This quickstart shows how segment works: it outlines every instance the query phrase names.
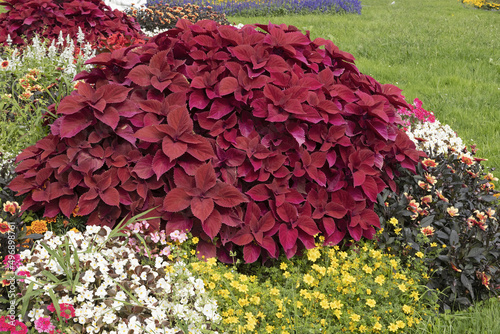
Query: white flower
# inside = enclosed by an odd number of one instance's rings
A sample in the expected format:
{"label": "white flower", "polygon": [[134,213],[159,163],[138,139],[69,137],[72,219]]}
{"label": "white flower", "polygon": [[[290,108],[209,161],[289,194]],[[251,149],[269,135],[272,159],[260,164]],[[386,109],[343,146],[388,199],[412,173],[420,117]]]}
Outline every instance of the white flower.
{"label": "white flower", "polygon": [[87,270],[82,278],[82,280],[83,280],[88,283],[92,283],[95,282],[95,273],[93,271],[89,270]]}
{"label": "white flower", "polygon": [[114,298],[115,299],[119,301],[125,301],[127,300],[127,296],[124,291],[118,291]]}
{"label": "white flower", "polygon": [[101,284],[98,288],[95,293],[95,295],[101,298],[104,298],[107,294],[106,288],[104,284]]}
{"label": "white flower", "polygon": [[93,292],[89,290],[85,290],[82,295],[83,295],[84,298],[90,301],[93,299]]}
{"label": "white flower", "polygon": [[117,318],[115,314],[111,310],[104,315],[102,321],[108,324],[112,324]]}

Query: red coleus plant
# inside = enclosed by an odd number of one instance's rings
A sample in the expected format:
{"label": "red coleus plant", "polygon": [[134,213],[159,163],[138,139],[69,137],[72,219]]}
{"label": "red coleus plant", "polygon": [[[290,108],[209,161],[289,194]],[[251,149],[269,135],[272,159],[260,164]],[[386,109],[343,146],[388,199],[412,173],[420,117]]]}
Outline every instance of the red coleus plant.
{"label": "red coleus plant", "polygon": [[198,249],[203,256],[217,256],[224,261],[231,261],[229,251],[241,251],[246,262],[278,257],[281,249],[289,257],[306,248],[314,247],[316,235],[324,235],[326,244],[336,244],[345,238],[372,238],[380,220],[373,210],[377,195],[386,187],[396,190],[395,179],[398,164],[413,171],[422,154],[398,127],[402,120],[395,110],[407,106],[397,87],[380,84],[357,70],[350,55],[341,51],[330,41],[319,38],[313,41],[293,26],[269,25],[246,26],[240,29],[205,20],[194,24],[181,20],[176,28],[155,37],[143,45],[135,45],[99,55],[89,62],[98,66],[90,72],[82,72],[76,78],[87,82],[70,96],[62,100],[58,110],[60,116],[52,126],[52,134],[19,155],[18,175],[11,183],[10,188],[26,195],[22,210],[45,208],[45,216],[50,217],[60,212],[69,213],[78,205],[82,214],[90,214],[88,224],[113,224],[115,219],[155,207],[150,216],[161,217],[151,223],[151,228],[187,229],[200,238]]}
{"label": "red coleus plant", "polygon": [[57,0],[5,0],[0,3],[8,11],[0,14],[0,45],[4,45],[9,34],[13,44],[22,46],[25,42],[30,40],[36,35],[49,39],[57,39],[61,31],[65,38],[68,34],[72,39],[76,40],[79,27],[83,31],[87,42],[96,47],[102,46],[116,41],[106,41],[106,39],[120,37],[128,40],[144,38],[139,25],[134,19],[117,10],[113,10],[103,2],[99,0],[75,0],[71,1]]}

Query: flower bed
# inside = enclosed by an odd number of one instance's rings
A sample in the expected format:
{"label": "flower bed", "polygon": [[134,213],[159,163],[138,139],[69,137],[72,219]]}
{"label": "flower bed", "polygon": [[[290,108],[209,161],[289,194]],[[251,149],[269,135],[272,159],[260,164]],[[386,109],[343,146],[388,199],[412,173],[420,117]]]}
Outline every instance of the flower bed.
{"label": "flower bed", "polygon": [[[49,135],[19,155],[18,178],[10,187],[26,194],[23,206],[36,209],[21,214],[12,193],[2,192],[3,211],[0,226],[3,262],[8,272],[2,273],[0,332],[37,333],[322,333],[351,332],[410,333],[440,310],[464,308],[495,295],[500,287],[498,205],[494,183],[497,179],[482,167],[474,147],[466,148],[449,127],[441,124],[417,100],[409,106],[395,86],[382,85],[357,71],[351,57],[326,40],[311,40],[292,26],[265,26],[236,28],[203,21],[194,25],[182,20],[176,28],[135,46],[119,48],[108,40],[108,50],[99,54],[77,78],[83,80],[70,95],[48,110],[58,111]],[[2,168],[3,185],[10,181],[11,170]],[[10,240],[17,240],[16,255],[9,253]],[[18,302],[11,311],[10,300]]]}

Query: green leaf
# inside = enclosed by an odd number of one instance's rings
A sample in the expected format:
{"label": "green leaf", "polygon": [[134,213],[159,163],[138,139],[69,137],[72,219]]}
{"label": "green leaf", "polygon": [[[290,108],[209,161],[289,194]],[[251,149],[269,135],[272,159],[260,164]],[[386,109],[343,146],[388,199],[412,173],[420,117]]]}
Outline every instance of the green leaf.
{"label": "green leaf", "polygon": [[479,248],[475,248],[471,249],[467,255],[468,258],[474,257],[473,258],[478,256],[482,254],[485,250],[484,248],[478,247]]}
{"label": "green leaf", "polygon": [[451,246],[455,246],[458,245],[459,241],[459,237],[457,232],[455,231],[457,230],[452,230],[449,237],[450,244]]}

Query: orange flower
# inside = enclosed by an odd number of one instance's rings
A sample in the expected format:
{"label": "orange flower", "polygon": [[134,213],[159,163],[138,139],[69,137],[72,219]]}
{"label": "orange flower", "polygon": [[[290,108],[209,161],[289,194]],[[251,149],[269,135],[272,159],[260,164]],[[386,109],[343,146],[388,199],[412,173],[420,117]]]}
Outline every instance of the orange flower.
{"label": "orange flower", "polygon": [[78,204],[74,209],[72,213],[73,216],[76,217],[80,215],[78,215],[79,209]]}
{"label": "orange flower", "polygon": [[428,204],[432,202],[432,196],[430,195],[426,195],[428,196],[425,196],[421,198],[421,202],[427,206],[429,206]]}
{"label": "orange flower", "polygon": [[489,289],[490,280],[491,276],[486,274],[483,272],[476,272],[476,277],[481,280],[482,283],[489,291],[490,287]]}
{"label": "orange flower", "polygon": [[443,196],[441,191],[437,190],[436,189],[436,193],[438,197],[438,198],[446,202],[450,202],[449,201],[446,197]]}
{"label": "orange flower", "polygon": [[439,164],[434,161],[436,160],[425,158],[422,162],[423,165],[427,167],[437,167],[438,165]]}
{"label": "orange flower", "polygon": [[2,221],[2,219],[0,219],[0,233],[3,234],[7,233],[7,232],[11,231],[11,229],[10,225],[6,222]]}
{"label": "orange flower", "polygon": [[418,186],[422,188],[424,190],[429,191],[430,187],[431,186],[427,183],[423,181],[418,181]]}
{"label": "orange flower", "polygon": [[17,202],[13,202],[7,201],[3,206],[3,210],[4,212],[8,212],[12,215],[13,215],[17,212],[16,211],[20,209],[20,207],[18,203]]}
{"label": "orange flower", "polygon": [[437,179],[433,176],[427,173],[424,174],[427,181],[429,183],[432,185],[434,185],[437,181]]}
{"label": "orange flower", "polygon": [[499,179],[495,177],[494,176],[492,173],[486,173],[488,174],[484,176],[484,180],[485,179],[489,181],[498,181]]}
{"label": "orange flower", "polygon": [[425,227],[421,228],[421,233],[425,235],[426,236],[432,236],[434,234],[435,230],[433,227],[429,226],[427,227]]}
{"label": "orange flower", "polygon": [[33,233],[37,234],[41,234],[45,233],[48,229],[47,228],[46,221],[42,220],[36,220],[31,223],[31,229]]}
{"label": "orange flower", "polygon": [[451,265],[453,269],[454,270],[458,272],[462,272],[462,270],[457,268],[452,262]]}
{"label": "orange flower", "polygon": [[452,217],[458,216],[459,215],[458,213],[458,209],[454,208],[456,207],[450,206],[452,207],[448,207],[447,210],[448,214]]}
{"label": "orange flower", "polygon": [[469,166],[470,166],[475,163],[474,162],[473,158],[467,155],[461,155],[460,158],[462,161],[464,163]]}

